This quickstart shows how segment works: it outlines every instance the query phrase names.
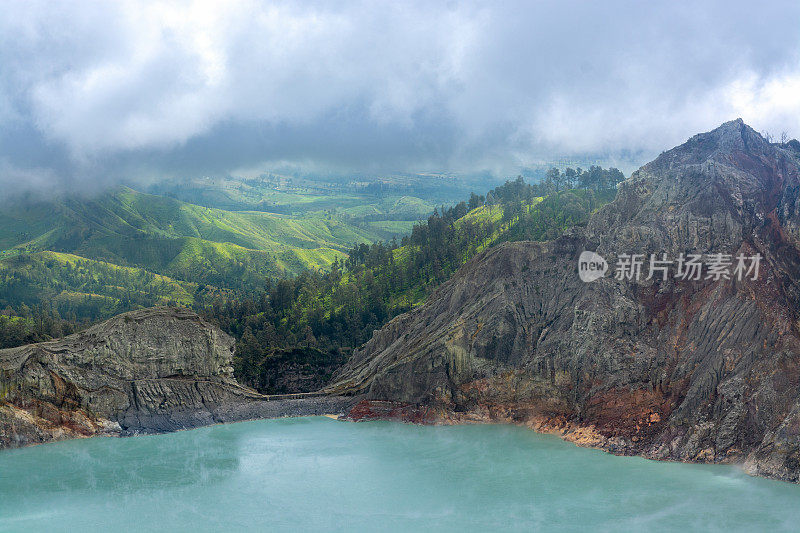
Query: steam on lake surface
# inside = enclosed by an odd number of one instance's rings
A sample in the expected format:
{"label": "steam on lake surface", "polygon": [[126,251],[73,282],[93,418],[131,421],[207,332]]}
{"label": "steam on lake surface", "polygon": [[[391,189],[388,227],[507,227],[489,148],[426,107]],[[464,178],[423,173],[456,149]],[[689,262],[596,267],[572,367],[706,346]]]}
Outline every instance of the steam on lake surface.
{"label": "steam on lake surface", "polygon": [[214,530],[323,531],[605,530],[714,531],[791,530],[800,524],[800,486],[749,477],[735,467],[660,463],[632,457],[616,457],[597,450],[585,449],[519,427],[491,426],[424,427],[385,422],[345,423],[319,417],[246,422],[155,436],[78,440],[0,452],[0,531],[168,530],[197,532]]}

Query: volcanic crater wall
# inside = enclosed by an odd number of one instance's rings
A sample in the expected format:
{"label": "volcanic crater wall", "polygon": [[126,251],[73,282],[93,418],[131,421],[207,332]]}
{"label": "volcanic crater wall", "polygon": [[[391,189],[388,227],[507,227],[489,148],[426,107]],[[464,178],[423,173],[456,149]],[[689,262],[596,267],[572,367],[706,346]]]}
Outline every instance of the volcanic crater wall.
{"label": "volcanic crater wall", "polygon": [[[514,421],[561,432],[573,440],[623,454],[638,454],[653,458],[714,462],[744,462],[749,472],[792,481],[800,481],[800,335],[798,331],[800,263],[799,144],[771,144],[738,119],[693,138],[638,170],[620,186],[616,200],[593,214],[586,228],[575,229],[555,241],[507,243],[477,256],[434,293],[425,305],[393,320],[360,349],[334,379],[330,392],[365,395],[375,402],[392,402],[394,414],[406,407],[427,421],[484,419]],[[611,275],[588,284],[581,281],[576,270],[578,258],[583,250],[592,250],[612,261],[621,254],[659,255],[700,254],[761,255],[758,277],[682,280],[674,276],[619,280]]]}

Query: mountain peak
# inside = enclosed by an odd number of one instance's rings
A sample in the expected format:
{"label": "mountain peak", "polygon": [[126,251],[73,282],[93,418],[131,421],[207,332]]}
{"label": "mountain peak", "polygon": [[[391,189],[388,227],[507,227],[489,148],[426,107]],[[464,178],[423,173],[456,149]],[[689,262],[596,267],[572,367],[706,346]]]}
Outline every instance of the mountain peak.
{"label": "mountain peak", "polygon": [[717,149],[725,152],[742,151],[761,151],[769,146],[769,142],[740,118],[724,123],[712,131],[696,135],[686,144],[694,144],[698,143],[702,145],[713,146]]}
{"label": "mountain peak", "polygon": [[695,135],[681,145],[663,153],[653,161],[643,167],[653,170],[666,167],[671,168],[678,166],[701,164],[712,159],[719,160],[728,160],[733,153],[746,153],[757,157],[765,155],[774,155],[775,150],[768,141],[740,118],[722,124],[713,130]]}

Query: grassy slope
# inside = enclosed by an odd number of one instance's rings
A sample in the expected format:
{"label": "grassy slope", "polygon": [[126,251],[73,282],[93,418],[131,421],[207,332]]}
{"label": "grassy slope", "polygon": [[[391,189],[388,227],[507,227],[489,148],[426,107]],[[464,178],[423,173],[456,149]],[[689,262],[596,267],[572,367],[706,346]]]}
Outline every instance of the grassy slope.
{"label": "grassy slope", "polygon": [[316,213],[295,217],[258,212],[232,212],[187,204],[173,199],[146,194],[125,188],[94,200],[70,200],[57,204],[43,204],[6,209],[0,215],[0,246],[6,256],[50,250],[69,253],[122,265],[136,266],[171,276],[201,275],[204,269],[211,268],[216,282],[228,274],[231,262],[252,266],[257,275],[293,274],[308,268],[325,269],[355,243],[368,243],[384,237],[385,229],[354,226],[328,214]]}
{"label": "grassy slope", "polygon": [[[392,222],[356,225],[331,213],[317,212],[294,216],[252,211],[235,212],[197,206],[169,198],[141,193],[128,188],[120,189],[92,200],[70,199],[55,203],[22,203],[0,209],[0,276],[4,276],[5,284],[0,291],[0,302],[51,302],[59,304],[94,301],[94,309],[103,308],[102,314],[110,314],[126,301],[146,302],[150,305],[168,302],[190,304],[194,301],[193,292],[200,283],[223,288],[247,289],[259,286],[266,278],[294,274],[309,269],[328,269],[335,259],[343,259],[352,245],[386,239],[409,226],[410,222]],[[157,283],[147,286],[135,283],[134,277],[153,274]],[[118,289],[134,285],[140,293],[134,294]]]}
{"label": "grassy slope", "polygon": [[438,190],[434,187],[419,191],[420,197],[399,190],[416,191],[417,187],[408,186],[404,187],[390,186],[380,194],[324,181],[301,180],[293,184],[284,179],[268,182],[226,179],[199,178],[186,183],[163,183],[153,187],[154,192],[193,204],[237,211],[249,210],[300,213],[331,211],[356,218],[372,214],[387,215],[389,219],[415,220],[426,217],[438,203],[449,203],[460,200],[468,191]]}
{"label": "grassy slope", "polygon": [[[499,205],[492,206],[484,205],[470,211],[464,216],[453,223],[457,229],[469,223],[479,224],[488,222],[499,223],[503,217],[503,207]],[[508,240],[510,232],[519,219],[515,218],[498,227],[492,234],[482,242],[474,244],[474,248],[464,251],[462,263],[467,261],[474,255],[483,251],[500,242]],[[428,295],[423,286],[417,286],[393,295],[391,299],[391,305],[396,306],[408,305],[415,306],[422,304]],[[399,247],[393,251],[395,261],[399,264],[406,264],[409,259],[410,252],[409,245]],[[613,200],[615,194],[612,190],[592,193],[597,197],[597,201],[602,205]],[[544,197],[538,197],[528,204],[523,205],[526,214],[536,213],[536,209],[543,201]],[[580,190],[574,190],[569,193],[584,198],[588,192]]]}
{"label": "grassy slope", "polygon": [[223,209],[237,211],[267,208],[271,206],[291,207],[293,211],[319,211],[329,209],[356,206],[364,203],[364,196],[356,194],[320,190],[312,187],[294,186],[273,187],[267,184],[255,185],[232,179],[199,178],[184,184],[172,184],[166,183],[155,187],[156,192],[193,204],[218,207]]}

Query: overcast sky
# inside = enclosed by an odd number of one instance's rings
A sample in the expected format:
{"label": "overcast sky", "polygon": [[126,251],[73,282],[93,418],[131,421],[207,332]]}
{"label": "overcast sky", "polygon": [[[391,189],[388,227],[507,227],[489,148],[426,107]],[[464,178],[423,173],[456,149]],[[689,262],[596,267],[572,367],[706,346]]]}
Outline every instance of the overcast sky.
{"label": "overcast sky", "polygon": [[490,171],[509,175],[522,165],[558,157],[597,154],[648,157],[738,116],[759,130],[800,136],[800,3],[796,1],[647,2],[610,0],[579,2],[244,2],[22,2],[4,1],[0,33],[0,193],[22,187],[70,190],[134,179],[255,172],[289,164],[319,172]]}

